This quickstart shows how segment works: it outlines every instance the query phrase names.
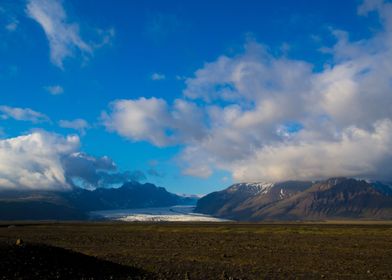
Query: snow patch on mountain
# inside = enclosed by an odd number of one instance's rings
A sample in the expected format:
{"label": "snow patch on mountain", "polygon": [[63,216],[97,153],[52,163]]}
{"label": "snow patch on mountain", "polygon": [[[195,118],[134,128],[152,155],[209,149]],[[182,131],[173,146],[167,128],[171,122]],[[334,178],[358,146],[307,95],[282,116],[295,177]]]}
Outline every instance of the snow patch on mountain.
{"label": "snow patch on mountain", "polygon": [[280,193],[279,196],[280,194],[280,199],[283,199],[285,196],[284,190],[282,189],[280,189]]}
{"label": "snow patch on mountain", "polygon": [[227,191],[234,192],[240,191],[245,192],[254,195],[265,194],[269,192],[274,186],[274,183],[256,182],[254,183],[240,183],[232,185]]}

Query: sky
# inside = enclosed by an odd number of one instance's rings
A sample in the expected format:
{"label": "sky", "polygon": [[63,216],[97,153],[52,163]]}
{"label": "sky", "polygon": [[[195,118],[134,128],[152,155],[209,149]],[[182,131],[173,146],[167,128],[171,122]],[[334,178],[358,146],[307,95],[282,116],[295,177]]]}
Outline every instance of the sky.
{"label": "sky", "polygon": [[341,176],[392,181],[392,5],[390,1],[375,0],[355,1],[320,0],[234,1],[183,1],[9,0],[0,0],[0,189],[69,189],[75,185],[89,188],[117,186],[128,180],[152,182],[176,193],[203,194],[224,188],[234,182],[312,180]]}

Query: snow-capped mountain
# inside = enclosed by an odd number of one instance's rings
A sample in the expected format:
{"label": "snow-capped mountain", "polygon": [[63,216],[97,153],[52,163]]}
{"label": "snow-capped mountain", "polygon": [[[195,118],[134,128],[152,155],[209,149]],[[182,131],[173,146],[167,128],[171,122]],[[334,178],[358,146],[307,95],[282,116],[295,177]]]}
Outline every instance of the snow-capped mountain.
{"label": "snow-capped mountain", "polygon": [[256,195],[268,193],[270,190],[274,185],[273,183],[257,182],[255,183],[238,183],[231,186],[226,190],[229,192],[243,192],[248,193],[251,195]]}
{"label": "snow-capped mountain", "polygon": [[248,183],[239,183],[232,185],[226,189],[221,191],[209,194],[198,200],[197,206],[195,210],[197,212],[214,215],[220,217],[224,217],[230,219],[246,219],[251,213],[253,208],[257,208],[263,205],[266,205],[279,200],[287,198],[311,186],[311,182],[288,181],[281,183],[270,183],[266,182]]}
{"label": "snow-capped mountain", "polygon": [[197,204],[196,211],[202,213],[230,219],[254,221],[265,220],[290,220],[335,219],[355,219],[359,218],[374,219],[392,219],[392,190],[389,184],[346,178],[332,178],[324,181],[314,182],[303,182],[293,181],[270,184],[263,183],[253,184],[242,183],[231,186],[225,190],[212,193],[200,199]]}

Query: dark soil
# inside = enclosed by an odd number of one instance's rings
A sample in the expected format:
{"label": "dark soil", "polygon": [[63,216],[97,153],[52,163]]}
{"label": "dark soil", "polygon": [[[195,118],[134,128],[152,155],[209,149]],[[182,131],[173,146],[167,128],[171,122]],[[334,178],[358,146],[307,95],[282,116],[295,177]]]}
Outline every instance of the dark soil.
{"label": "dark soil", "polygon": [[69,250],[41,244],[32,244],[12,245],[4,243],[0,243],[0,279],[146,279],[150,278],[147,273],[141,270],[102,260]]}
{"label": "dark soil", "polygon": [[[60,279],[111,279],[120,279],[139,275],[148,279],[304,279],[392,279],[392,224],[364,224],[360,225],[348,224],[241,224],[237,223],[227,224],[157,224],[103,223],[67,223],[43,224],[17,225],[13,227],[0,226],[0,241],[14,244],[16,239],[20,238],[29,243],[37,243],[64,248],[68,250],[44,246],[20,248],[8,245],[7,250],[1,248],[0,275],[5,279],[19,279],[18,275],[30,270],[41,275],[48,275],[47,279],[55,279],[60,272]],[[87,259],[90,265],[84,265],[76,256]],[[29,248],[40,248],[27,253],[19,254]],[[32,256],[43,261],[30,261]],[[71,271],[75,271],[71,278],[67,275]],[[40,265],[47,261],[47,265]],[[87,256],[74,253],[81,253]]]}

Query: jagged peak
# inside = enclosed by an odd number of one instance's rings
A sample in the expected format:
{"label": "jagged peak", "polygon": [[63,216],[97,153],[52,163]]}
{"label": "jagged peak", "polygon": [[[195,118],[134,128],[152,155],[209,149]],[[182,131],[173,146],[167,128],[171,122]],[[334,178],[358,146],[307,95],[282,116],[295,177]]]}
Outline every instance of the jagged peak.
{"label": "jagged peak", "polygon": [[255,194],[266,193],[268,193],[270,189],[274,186],[274,183],[262,182],[253,182],[249,183],[243,182],[245,183],[238,183],[234,184],[227,189],[232,192],[239,191],[244,191]]}
{"label": "jagged peak", "polygon": [[334,177],[327,179],[325,182],[329,184],[330,185],[334,186],[343,182],[350,179],[351,178],[341,177]]}

